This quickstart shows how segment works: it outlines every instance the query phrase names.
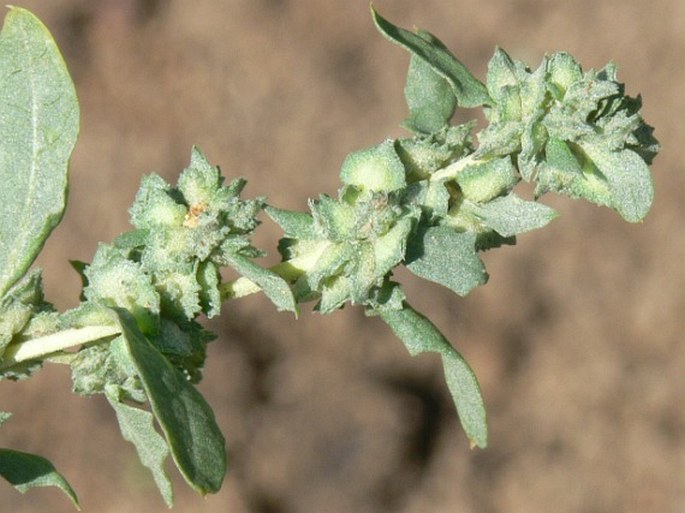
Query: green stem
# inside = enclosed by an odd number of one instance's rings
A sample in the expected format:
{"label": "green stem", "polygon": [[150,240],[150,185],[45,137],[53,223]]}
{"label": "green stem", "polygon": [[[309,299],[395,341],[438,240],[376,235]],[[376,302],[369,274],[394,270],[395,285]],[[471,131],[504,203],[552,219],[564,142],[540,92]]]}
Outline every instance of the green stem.
{"label": "green stem", "polygon": [[54,353],[90,342],[119,334],[121,330],[118,326],[89,326],[82,328],[68,329],[41,337],[26,340],[9,346],[3,355],[0,364],[0,371],[22,362],[43,358]]}

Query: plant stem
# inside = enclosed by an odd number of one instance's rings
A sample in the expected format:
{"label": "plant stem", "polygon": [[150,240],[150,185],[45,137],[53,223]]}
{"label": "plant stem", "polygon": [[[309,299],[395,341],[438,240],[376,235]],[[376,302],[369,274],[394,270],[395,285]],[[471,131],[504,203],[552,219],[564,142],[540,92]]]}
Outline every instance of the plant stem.
{"label": "plant stem", "polygon": [[9,368],[16,364],[30,360],[42,358],[49,355],[69,348],[115,335],[121,332],[120,328],[116,326],[89,326],[81,328],[68,329],[41,337],[31,339],[11,345],[6,350],[0,363],[0,370]]}

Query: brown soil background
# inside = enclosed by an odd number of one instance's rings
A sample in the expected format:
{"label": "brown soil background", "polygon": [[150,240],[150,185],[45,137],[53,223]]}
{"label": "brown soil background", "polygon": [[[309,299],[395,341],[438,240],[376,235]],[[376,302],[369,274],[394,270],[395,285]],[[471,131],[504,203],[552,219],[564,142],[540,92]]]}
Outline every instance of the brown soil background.
{"label": "brown soil background", "polygon": [[[218,333],[202,387],[228,440],[231,470],[220,493],[202,500],[176,479],[177,511],[251,513],[447,512],[502,513],[685,513],[685,356],[681,325],[685,302],[685,190],[679,149],[684,146],[685,2],[678,0],[481,1],[376,0],[377,9],[399,25],[424,27],[439,35],[481,78],[496,44],[536,67],[544,51],[569,50],[589,69],[615,59],[630,95],[643,94],[644,113],[664,147],[655,163],[656,201],[650,217],[640,225],[626,225],[611,211],[560,199],[547,199],[562,216],[544,230],[519,237],[519,245],[485,254],[491,283],[463,299],[400,274],[414,303],[431,316],[477,371],[489,406],[490,448],[470,451],[444,386],[438,361],[431,357],[411,358],[383,324],[349,308],[325,319],[306,310],[297,322],[258,296],[226,305],[222,317],[210,324]],[[82,135],[73,160],[69,209],[40,258],[49,297],[61,310],[76,305],[80,284],[67,259],[90,260],[99,240],[108,241],[127,228],[127,212],[142,174],[155,170],[173,181],[196,143],[230,177],[243,174],[249,181],[247,195],[266,194],[273,205],[302,210],[308,197],[336,191],[338,167],[347,153],[404,133],[397,127],[406,114],[402,93],[407,55],[375,33],[365,1],[225,0],[164,1],[160,0],[29,0],[19,3],[35,11],[54,32],[74,76],[82,107]],[[112,513],[167,511],[145,469],[139,466],[132,446],[120,439],[113,414],[103,399],[72,396],[67,369],[47,367],[28,383],[2,382],[2,408],[16,414],[2,429],[2,445],[47,455],[77,488],[85,512]],[[2,512],[73,512],[67,500],[54,490],[35,490],[24,496],[1,484]],[[269,222],[256,242],[271,249],[280,234]]]}

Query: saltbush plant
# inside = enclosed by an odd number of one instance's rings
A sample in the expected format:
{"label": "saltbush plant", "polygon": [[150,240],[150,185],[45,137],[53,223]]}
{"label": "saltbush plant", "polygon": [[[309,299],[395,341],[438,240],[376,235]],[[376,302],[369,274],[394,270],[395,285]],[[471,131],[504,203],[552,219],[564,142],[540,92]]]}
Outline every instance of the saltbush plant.
{"label": "saltbush plant", "polygon": [[[640,114],[641,99],[626,96],[615,65],[585,72],[573,57],[563,52],[546,56],[534,71],[496,48],[483,84],[432,33],[400,29],[371,10],[379,33],[408,51],[411,59],[404,92],[410,116],[402,123],[410,135],[351,153],[341,165],[339,193],[309,200],[307,212],[290,211],[268,204],[265,198],[242,199],[243,178],[226,181],[197,147],[192,149],[189,163],[174,186],[155,174],[144,177],[130,212],[132,230],[99,245],[91,263],[72,262],[84,283],[80,306],[60,313],[43,296],[40,270],[30,267],[65,209],[68,162],[78,134],[79,110],[76,94],[64,61],[48,30],[28,11],[10,7],[0,37],[0,372],[2,379],[27,379],[47,362],[70,366],[75,394],[103,394],[113,409],[124,439],[132,443],[169,507],[173,502],[172,488],[164,466],[169,455],[188,484],[202,495],[219,491],[226,472],[226,444],[209,405],[193,385],[201,380],[207,344],[216,337],[198,322],[198,316],[217,317],[227,301],[262,291],[278,309],[298,313],[300,304],[314,302],[314,310],[327,315],[349,304],[385,321],[412,355],[433,351],[441,356],[446,382],[471,446],[487,446],[486,411],[473,370],[432,323],[412,307],[392,272],[399,265],[424,279],[441,284],[462,297],[489,278],[478,254],[514,242],[518,234],[543,227],[556,216],[555,211],[536,200],[549,192],[608,206],[629,222],[641,221],[651,206],[653,189],[649,166],[659,146]],[[45,458],[11,449],[0,449],[0,474],[21,492],[36,486],[57,486],[79,507],[74,490]],[[262,211],[283,229],[284,236],[277,245],[283,262],[267,269],[255,261],[266,253],[250,242]],[[478,131],[476,121],[458,125],[450,123],[457,108],[482,108],[488,125]],[[521,181],[533,184],[534,199],[525,199],[514,191]],[[221,268],[229,267],[241,277],[223,282]],[[11,414],[1,413],[0,424]]]}

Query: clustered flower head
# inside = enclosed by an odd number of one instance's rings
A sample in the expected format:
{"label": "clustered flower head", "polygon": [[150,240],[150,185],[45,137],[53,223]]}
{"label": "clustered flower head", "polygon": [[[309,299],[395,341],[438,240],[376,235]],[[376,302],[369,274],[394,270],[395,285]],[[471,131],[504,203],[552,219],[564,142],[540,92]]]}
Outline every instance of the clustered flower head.
{"label": "clustered flower head", "polygon": [[652,185],[648,166],[660,148],[651,127],[645,123],[640,113],[641,99],[626,96],[623,84],[617,82],[617,69],[613,62],[601,70],[584,72],[572,56],[562,52],[547,56],[535,71],[530,71],[522,62],[513,60],[499,48],[489,64],[487,86],[492,103],[484,109],[490,124],[478,134],[480,145],[476,152],[478,158],[490,158],[510,155],[524,180],[536,182],[536,196],[555,191],[575,198],[582,198],[615,209],[626,219],[634,222],[643,218],[651,203]]}
{"label": "clustered flower head", "polygon": [[83,293],[87,300],[110,307],[124,308],[133,314],[140,329],[175,363],[195,381],[203,361],[206,342],[213,338],[193,320],[201,313],[211,317],[219,313],[221,302],[219,269],[237,258],[252,258],[262,253],[250,245],[249,236],[259,222],[256,217],[264,204],[263,200],[241,200],[240,194],[245,184],[244,180],[238,178],[225,187],[218,168],[210,164],[199,150],[195,148],[188,168],[183,171],[175,188],[155,173],[145,177],[130,212],[134,230],[119,236],[112,244],[100,244],[91,264],[84,269],[87,284]]}

